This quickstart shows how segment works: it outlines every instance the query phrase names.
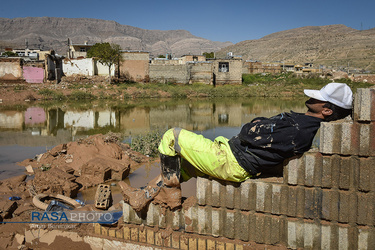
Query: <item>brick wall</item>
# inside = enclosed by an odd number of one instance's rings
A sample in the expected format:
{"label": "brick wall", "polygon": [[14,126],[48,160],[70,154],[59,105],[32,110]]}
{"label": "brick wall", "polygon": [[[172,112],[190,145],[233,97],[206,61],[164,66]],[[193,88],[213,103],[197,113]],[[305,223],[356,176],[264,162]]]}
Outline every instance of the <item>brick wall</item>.
{"label": "brick wall", "polygon": [[[375,89],[359,89],[355,98],[353,121],[324,123],[321,127],[320,150],[310,150],[301,157],[287,160],[284,164],[284,177],[253,179],[240,183],[235,183],[213,179],[198,178],[197,182],[196,205],[176,211],[165,210],[151,203],[146,215],[136,214],[128,204],[123,204],[123,219],[126,224],[121,238],[136,242],[145,242],[152,246],[164,246],[183,249],[214,249],[211,244],[218,249],[241,249],[260,244],[282,248],[299,249],[375,249],[375,182],[371,179],[375,177],[374,134],[375,111]],[[174,230],[167,240],[158,240],[155,235],[161,232],[150,230],[155,229],[163,230],[169,228]],[[179,244],[173,245],[172,239],[175,234]],[[108,229],[104,229],[105,235],[109,235]],[[112,235],[117,236],[116,230],[113,229]],[[96,232],[103,234],[100,227]],[[147,240],[150,233],[152,241]],[[140,241],[142,234],[145,239]],[[132,235],[132,229],[137,237]]]}

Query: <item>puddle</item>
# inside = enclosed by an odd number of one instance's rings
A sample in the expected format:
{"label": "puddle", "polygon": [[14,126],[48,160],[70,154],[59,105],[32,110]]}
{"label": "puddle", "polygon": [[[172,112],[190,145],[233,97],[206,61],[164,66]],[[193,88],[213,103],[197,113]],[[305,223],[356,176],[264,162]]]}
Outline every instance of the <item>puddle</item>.
{"label": "puddle", "polygon": [[[128,184],[132,186],[138,188],[144,186],[155,177],[160,173],[160,163],[149,163],[143,165],[128,176],[124,181]],[[78,193],[77,198],[78,199],[85,202],[87,204],[94,204],[96,189],[97,191],[97,187],[92,187],[84,190]],[[188,182],[182,183],[181,187],[182,191],[182,196],[185,197],[196,196],[196,178],[191,178]],[[111,186],[111,191],[114,205],[123,199],[120,188],[117,184],[118,181],[111,181],[111,182],[104,183]]]}

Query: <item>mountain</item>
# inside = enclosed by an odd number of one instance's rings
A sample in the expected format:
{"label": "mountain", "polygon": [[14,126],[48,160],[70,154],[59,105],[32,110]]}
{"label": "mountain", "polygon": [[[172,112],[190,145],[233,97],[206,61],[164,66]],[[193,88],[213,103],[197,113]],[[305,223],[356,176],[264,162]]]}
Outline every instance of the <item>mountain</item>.
{"label": "mountain", "polygon": [[361,31],[350,28],[344,25],[330,25],[326,26],[309,26],[278,32],[268,35],[256,40],[247,40],[224,48],[215,54],[219,57],[224,56],[229,52],[233,52],[236,55],[242,55],[243,60],[255,60],[264,62],[281,61],[293,63],[300,63],[311,62],[317,65],[322,65],[338,67],[348,67],[375,71],[375,28]]}
{"label": "mountain", "polygon": [[114,21],[84,18],[67,18],[45,17],[28,17],[11,19],[5,18],[0,18],[0,49],[5,47],[20,48],[25,48],[26,40],[30,49],[39,49],[48,50],[53,49],[60,54],[65,55],[68,50],[67,44],[68,37],[73,44],[82,44],[86,42],[93,44],[101,42],[118,43],[123,49],[148,51],[153,55],[157,55],[171,53],[176,56],[180,56],[184,54],[200,54],[203,52],[217,51],[232,44],[231,42],[217,42],[194,36],[189,32],[185,30],[170,30],[166,31],[156,30],[147,30],[126,25],[122,25]]}

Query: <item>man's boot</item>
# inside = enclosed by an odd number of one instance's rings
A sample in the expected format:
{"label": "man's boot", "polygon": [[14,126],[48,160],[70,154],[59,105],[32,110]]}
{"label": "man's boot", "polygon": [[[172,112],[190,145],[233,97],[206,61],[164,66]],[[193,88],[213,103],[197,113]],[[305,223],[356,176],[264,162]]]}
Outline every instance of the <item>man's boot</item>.
{"label": "man's boot", "polygon": [[180,206],[182,197],[181,192],[180,178],[181,164],[181,160],[180,156],[169,156],[161,154],[160,153],[161,169],[162,173],[163,185],[158,195],[155,196],[154,201],[155,203],[163,205],[172,209]]}
{"label": "man's boot", "polygon": [[138,212],[145,208],[149,202],[153,200],[155,196],[157,196],[160,191],[162,186],[163,186],[163,179],[161,175],[158,175],[157,177],[150,181],[147,185],[147,186],[140,188],[139,189],[133,188],[125,183],[126,182],[120,181],[118,184],[122,190],[123,198],[124,196],[124,201],[128,203],[134,210]]}

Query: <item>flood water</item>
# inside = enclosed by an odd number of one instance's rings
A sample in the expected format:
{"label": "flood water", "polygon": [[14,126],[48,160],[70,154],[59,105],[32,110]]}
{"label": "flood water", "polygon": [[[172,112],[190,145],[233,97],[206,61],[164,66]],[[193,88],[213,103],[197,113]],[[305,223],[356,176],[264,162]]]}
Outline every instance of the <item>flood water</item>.
{"label": "flood water", "polygon": [[[217,136],[222,136],[230,138],[238,133],[244,124],[259,116],[269,117],[285,111],[306,112],[304,101],[308,98],[296,99],[264,98],[249,98],[245,99],[233,98],[221,98],[216,99],[191,99],[177,100],[173,99],[161,100],[149,99],[121,101],[49,102],[42,102],[24,103],[17,105],[9,106],[4,103],[0,104],[0,180],[25,173],[25,169],[16,163],[43,153],[57,145],[87,137],[94,134],[112,132],[121,133],[123,137],[123,142],[129,143],[132,137],[152,131],[164,131],[173,127],[179,127],[193,131],[213,140]],[[132,174],[133,178],[149,179],[154,176],[156,166],[144,166]]]}

